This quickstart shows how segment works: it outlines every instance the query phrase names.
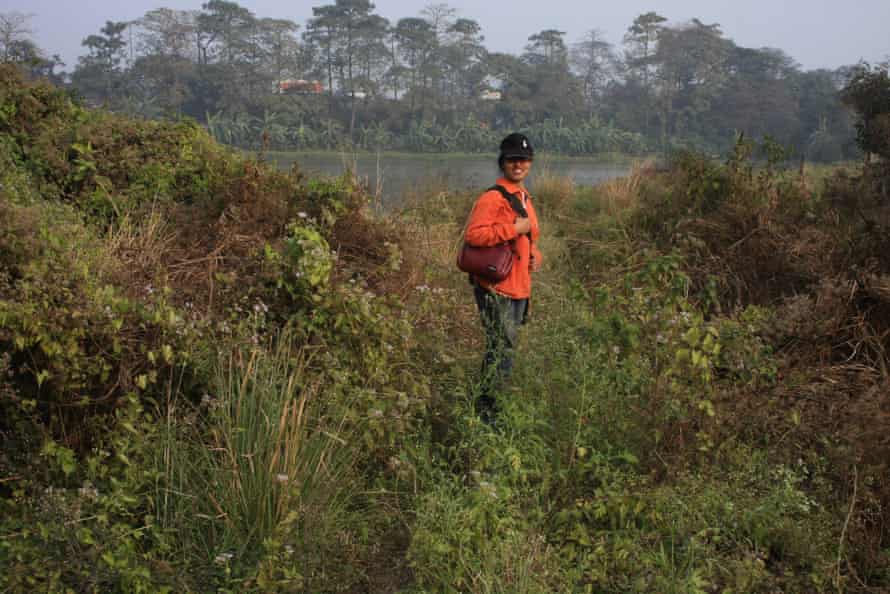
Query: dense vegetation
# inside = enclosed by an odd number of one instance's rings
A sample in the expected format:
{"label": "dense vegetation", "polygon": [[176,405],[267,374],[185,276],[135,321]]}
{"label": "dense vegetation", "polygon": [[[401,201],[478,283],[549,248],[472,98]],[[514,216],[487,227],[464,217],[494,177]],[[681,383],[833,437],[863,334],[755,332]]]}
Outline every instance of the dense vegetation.
{"label": "dense vegetation", "polygon": [[857,113],[862,147],[876,155],[865,165],[826,175],[824,181],[778,169],[775,145],[765,168],[750,165],[751,144],[741,143],[723,164],[685,153],[662,172],[644,168],[599,188],[576,188],[567,180],[539,177],[535,191],[546,232],[541,246],[546,256],[512,386],[501,395],[505,408],[502,429],[492,432],[471,413],[481,336],[465,280],[453,270],[453,249],[472,197],[419,187],[404,212],[387,219],[371,218],[350,179],[310,180],[228,152],[196,125],[145,122],[84,108],[48,85],[24,83],[16,69],[0,70],[0,587],[10,592],[677,592],[880,592],[890,588],[888,405],[890,286],[887,145],[875,141],[890,112],[890,83],[884,70],[862,72],[844,94]]}
{"label": "dense vegetation", "polygon": [[[637,154],[691,147],[721,155],[731,148],[739,132],[756,139],[768,134],[782,145],[794,147],[795,157],[832,162],[857,155],[850,123],[836,95],[851,69],[805,71],[780,49],[742,47],[724,36],[719,25],[699,22],[672,23],[655,12],[640,15],[628,26],[622,47],[614,47],[595,29],[579,40],[568,41],[564,32],[549,27],[530,34],[521,56],[487,51],[481,25],[442,3],[429,5],[420,14],[390,22],[375,12],[375,4],[367,0],[342,0],[313,7],[313,17],[301,26],[287,19],[259,17],[234,1],[210,0],[199,10],[155,9],[134,22],[110,22],[82,42],[87,53],[70,72],[70,85],[91,103],[142,116],[188,116],[207,125],[215,139],[245,148],[269,147],[282,150],[350,147],[371,150],[485,152],[508,131],[523,130],[550,153],[583,154],[614,152]],[[7,57],[63,81],[54,60],[43,57],[24,38],[12,45]],[[296,79],[319,80],[320,87],[301,86],[303,94],[278,94],[279,82]]]}

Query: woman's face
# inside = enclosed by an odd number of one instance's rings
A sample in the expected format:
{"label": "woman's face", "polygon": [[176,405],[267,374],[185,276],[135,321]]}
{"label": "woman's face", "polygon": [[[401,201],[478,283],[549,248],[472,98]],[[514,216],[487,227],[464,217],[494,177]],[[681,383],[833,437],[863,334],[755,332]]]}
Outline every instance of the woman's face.
{"label": "woman's face", "polygon": [[507,180],[513,183],[519,184],[527,177],[532,163],[532,159],[518,158],[513,158],[505,159],[503,166],[503,172]]}

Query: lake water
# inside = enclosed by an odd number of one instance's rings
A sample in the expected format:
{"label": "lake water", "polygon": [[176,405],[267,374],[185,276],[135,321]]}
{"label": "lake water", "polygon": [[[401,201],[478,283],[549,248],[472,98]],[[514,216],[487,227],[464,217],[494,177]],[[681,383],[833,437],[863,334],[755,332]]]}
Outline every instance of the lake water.
{"label": "lake water", "polygon": [[[382,207],[398,207],[398,198],[417,185],[426,185],[432,178],[437,186],[453,190],[474,189],[482,190],[493,184],[498,174],[496,157],[480,155],[459,156],[451,155],[446,156],[425,154],[405,155],[361,155],[306,153],[274,153],[268,156],[282,168],[289,169],[295,162],[304,174],[340,175],[348,168],[356,171],[360,179],[366,182],[371,192],[375,193],[379,187]],[[536,159],[527,183],[533,193],[535,174],[545,170],[554,175],[571,177],[577,185],[594,185],[613,178],[626,175],[631,167],[626,164],[605,163],[583,159],[565,159],[544,156]]]}

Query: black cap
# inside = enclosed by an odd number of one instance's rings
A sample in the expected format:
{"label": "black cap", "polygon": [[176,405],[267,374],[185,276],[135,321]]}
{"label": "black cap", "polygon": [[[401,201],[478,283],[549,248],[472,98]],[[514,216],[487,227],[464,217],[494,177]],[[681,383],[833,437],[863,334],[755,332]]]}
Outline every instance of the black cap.
{"label": "black cap", "polygon": [[503,139],[500,146],[500,157],[498,161],[513,158],[517,158],[532,159],[534,155],[534,150],[529,140],[525,135],[518,133],[512,133]]}

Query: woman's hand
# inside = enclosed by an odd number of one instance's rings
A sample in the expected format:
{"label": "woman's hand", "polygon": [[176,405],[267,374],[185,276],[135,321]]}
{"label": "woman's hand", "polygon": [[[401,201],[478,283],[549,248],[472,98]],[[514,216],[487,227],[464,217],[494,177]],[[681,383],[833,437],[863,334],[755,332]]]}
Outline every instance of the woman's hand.
{"label": "woman's hand", "polygon": [[518,235],[523,235],[531,232],[531,223],[529,218],[525,217],[518,217],[515,222],[514,226]]}

